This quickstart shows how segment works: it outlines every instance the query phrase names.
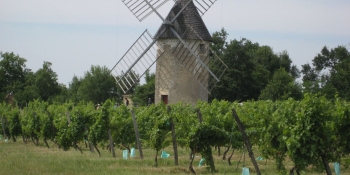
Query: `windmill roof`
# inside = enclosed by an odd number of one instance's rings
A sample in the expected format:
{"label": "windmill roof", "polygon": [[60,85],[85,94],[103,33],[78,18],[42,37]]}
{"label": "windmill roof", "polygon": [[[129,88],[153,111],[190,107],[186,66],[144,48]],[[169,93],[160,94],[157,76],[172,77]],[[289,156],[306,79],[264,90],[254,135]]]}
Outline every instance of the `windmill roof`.
{"label": "windmill roof", "polygon": [[[187,7],[178,17],[172,24],[172,25],[178,34],[184,39],[199,39],[197,35],[194,33],[197,33],[203,40],[208,41],[212,41],[211,35],[210,34],[201,17],[198,12],[196,7],[192,1]],[[171,21],[182,8],[184,6],[188,3],[189,0],[177,0],[166,18],[166,20]],[[163,34],[159,36],[159,39],[164,39],[177,38],[169,29],[168,30],[163,33]],[[157,32],[155,36],[156,38],[160,33],[160,32],[166,28],[166,26],[165,25],[161,25]],[[190,28],[192,27],[193,31]]]}

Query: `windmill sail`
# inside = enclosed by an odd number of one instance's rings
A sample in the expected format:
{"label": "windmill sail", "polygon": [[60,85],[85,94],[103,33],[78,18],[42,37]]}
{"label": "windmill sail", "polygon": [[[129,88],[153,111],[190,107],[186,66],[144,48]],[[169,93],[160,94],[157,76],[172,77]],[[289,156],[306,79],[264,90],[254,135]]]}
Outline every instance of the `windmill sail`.
{"label": "windmill sail", "polygon": [[144,0],[122,0],[122,1],[134,15],[140,22],[146,18],[155,11],[146,3],[149,2],[155,9],[157,9],[163,5],[170,0],[146,0],[148,1]]}
{"label": "windmill sail", "polygon": [[147,29],[130,48],[125,54],[112,69],[111,72],[112,75],[115,79],[118,85],[123,91],[125,93],[130,89],[136,84],[138,83],[140,79],[145,73],[156,61],[165,51],[153,40],[153,38]]}
{"label": "windmill sail", "polygon": [[[178,60],[179,63],[188,70],[201,85],[206,89],[209,94],[212,89],[224,73],[228,67],[210,48],[210,47],[203,44],[204,40],[197,34],[195,30],[190,26],[188,30],[183,34],[191,33],[195,35],[200,39],[194,40],[184,40],[185,44],[189,47],[186,48],[184,44],[180,41],[178,41],[177,46],[173,49],[173,53]],[[192,53],[191,53],[189,49],[193,50],[194,52],[199,54],[201,61],[199,61],[197,57]],[[215,81],[208,81],[213,80]]]}
{"label": "windmill sail", "polygon": [[[187,100],[206,99],[211,90],[228,67],[210,49],[209,44],[212,40],[211,36],[202,19],[202,17],[217,0],[174,0],[175,4],[168,15],[165,19],[157,12],[157,9],[170,0],[121,0],[140,22],[154,12],[163,20],[163,23],[153,38],[146,30],[129,50],[119,61],[113,69],[113,75],[119,85],[125,93],[134,86],[152,65],[157,61],[156,76],[156,98],[159,98],[160,94],[168,94],[173,101],[182,100],[176,94],[181,93],[188,97]],[[194,88],[192,91],[187,88]]]}

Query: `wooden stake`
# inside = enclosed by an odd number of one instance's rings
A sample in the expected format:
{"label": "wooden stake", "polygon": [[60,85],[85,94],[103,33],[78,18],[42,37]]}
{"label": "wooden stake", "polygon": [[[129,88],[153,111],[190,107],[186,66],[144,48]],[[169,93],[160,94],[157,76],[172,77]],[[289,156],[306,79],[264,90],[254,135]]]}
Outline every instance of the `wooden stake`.
{"label": "wooden stake", "polygon": [[140,158],[143,159],[143,155],[142,148],[139,137],[139,133],[136,119],[135,115],[133,110],[131,110],[132,116],[134,127],[135,134],[138,147],[140,155]]}
{"label": "wooden stake", "polygon": [[200,123],[204,122],[203,121],[202,115],[199,108],[198,110],[197,108],[197,115]]}
{"label": "wooden stake", "polygon": [[233,118],[234,118],[242,135],[243,139],[244,142],[249,153],[249,155],[251,159],[257,174],[257,175],[261,175],[258,165],[254,157],[253,151],[252,151],[250,142],[248,137],[245,132],[245,129],[238,116],[235,110],[236,109],[232,109]]}
{"label": "wooden stake", "polygon": [[70,113],[68,112],[66,112],[67,120],[69,125],[71,122],[70,118],[71,119],[70,117]]}
{"label": "wooden stake", "polygon": [[1,124],[2,122],[2,127],[3,131],[4,139],[6,138],[5,123],[5,119],[4,116],[0,119],[2,119]]}
{"label": "wooden stake", "polygon": [[109,140],[110,144],[110,148],[112,152],[113,157],[117,157],[116,156],[113,143],[113,139],[112,138],[110,128],[108,131]]}
{"label": "wooden stake", "polygon": [[[90,152],[94,152],[94,147],[92,143],[91,145],[91,143],[88,139],[87,137],[86,140],[87,141],[89,146]],[[84,132],[87,133],[88,133],[88,130],[86,124],[84,127]]]}
{"label": "wooden stake", "polygon": [[[173,147],[174,151],[174,157],[175,165],[178,166],[178,154],[177,145],[176,134],[175,129],[175,125],[173,121],[173,119],[174,118],[170,117],[170,122],[172,130]],[[169,105],[167,108],[168,114],[170,114],[171,109]]]}

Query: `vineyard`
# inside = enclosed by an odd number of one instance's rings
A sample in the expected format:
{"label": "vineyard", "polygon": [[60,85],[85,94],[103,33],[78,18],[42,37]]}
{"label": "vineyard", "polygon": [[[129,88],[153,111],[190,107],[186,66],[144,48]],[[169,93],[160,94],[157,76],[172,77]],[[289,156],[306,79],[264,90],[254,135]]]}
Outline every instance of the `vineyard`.
{"label": "vineyard", "polygon": [[[275,161],[276,171],[281,174],[294,173],[298,174],[305,169],[313,169],[318,172],[332,173],[330,165],[335,162],[339,163],[342,171],[349,170],[350,161],[349,157],[350,149],[350,103],[339,99],[331,101],[321,96],[306,95],[300,102],[292,99],[284,101],[256,101],[240,103],[214,100],[212,103],[200,102],[193,106],[182,103],[167,106],[163,104],[152,105],[145,107],[129,108],[123,105],[114,107],[114,102],[108,100],[98,109],[91,103],[82,103],[49,104],[45,102],[36,101],[30,102],[26,108],[22,109],[14,108],[3,103],[0,107],[2,140],[0,142],[7,141],[18,142],[21,138],[24,143],[31,142],[36,145],[42,143],[48,147],[54,145],[63,150],[75,149],[84,152],[83,145],[93,152],[97,152],[99,156],[108,156],[101,153],[101,149],[108,149],[112,157],[116,157],[115,149],[126,150],[131,153],[136,144],[138,157],[142,160],[144,156],[142,150],[146,148],[154,150],[154,162],[152,166],[159,167],[159,159],[163,149],[171,147],[174,151],[174,164],[179,165],[178,149],[186,148],[188,152],[189,165],[185,168],[194,174],[193,161],[195,155],[204,158],[208,171],[214,173],[221,170],[216,167],[213,157],[213,150],[221,150],[221,157],[230,165],[232,156],[235,150],[246,151],[253,163],[258,155],[254,155],[252,148],[259,151],[261,158]],[[293,162],[293,167],[286,168],[286,160]],[[259,167],[254,167],[256,173],[260,175]]]}

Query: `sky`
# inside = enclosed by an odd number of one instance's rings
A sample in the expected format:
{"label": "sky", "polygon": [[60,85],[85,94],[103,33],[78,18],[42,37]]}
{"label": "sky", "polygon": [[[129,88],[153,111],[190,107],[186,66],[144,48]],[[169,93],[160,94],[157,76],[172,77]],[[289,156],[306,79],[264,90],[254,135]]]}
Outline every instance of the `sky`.
{"label": "sky", "polygon": [[[136,18],[120,0],[20,0],[0,0],[0,52],[12,52],[27,60],[26,66],[34,72],[41,68],[45,60],[51,62],[53,71],[57,73],[59,82],[68,86],[74,76],[83,77],[85,72],[89,71],[92,66],[104,66],[111,69],[143,32],[147,28],[153,35],[162,23],[161,19],[154,13],[140,23]],[[350,51],[350,0],[284,0],[217,0],[203,17],[205,23],[210,33],[225,29],[229,35],[228,40],[245,38],[253,42],[272,47],[275,53],[287,51],[293,62],[300,69],[303,64],[312,63],[312,59],[319,53],[323,47],[334,48],[341,45],[347,47]],[[175,2],[170,0],[158,10],[165,17]]]}

